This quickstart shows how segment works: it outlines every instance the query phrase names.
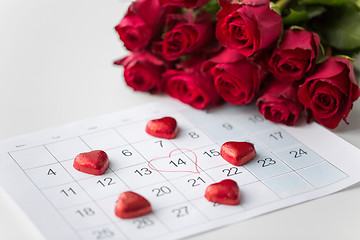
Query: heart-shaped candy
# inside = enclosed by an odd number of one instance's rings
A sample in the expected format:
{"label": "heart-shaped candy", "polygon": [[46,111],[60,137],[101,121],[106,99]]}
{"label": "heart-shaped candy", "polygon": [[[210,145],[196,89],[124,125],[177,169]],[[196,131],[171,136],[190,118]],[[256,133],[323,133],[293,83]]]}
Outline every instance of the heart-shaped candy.
{"label": "heart-shaped candy", "polygon": [[256,154],[256,152],[253,144],[248,142],[225,142],[221,147],[220,153],[223,159],[236,166],[240,166],[248,162],[254,158],[255,158]]}
{"label": "heart-shaped candy", "polygon": [[150,120],[147,124],[145,129],[148,134],[155,137],[168,139],[172,139],[176,137],[178,130],[177,123],[175,119],[171,117],[162,117],[164,118]]}
{"label": "heart-shaped candy", "polygon": [[94,151],[83,153],[78,154],[75,158],[74,160],[73,167],[77,170],[86,173],[96,175],[101,175],[106,171],[109,166],[109,160],[107,155],[104,151],[100,150],[94,150]]}
{"label": "heart-shaped candy", "polygon": [[116,216],[117,216],[123,219],[133,218],[142,216],[152,212],[151,203],[150,205],[149,201],[142,196],[134,192],[128,191],[121,193],[116,204],[115,211]]}
{"label": "heart-shaped candy", "polygon": [[228,205],[238,205],[240,202],[240,191],[238,186],[236,182],[230,179],[227,179],[220,182],[209,185],[206,189],[205,194],[205,198],[211,202],[223,204]]}

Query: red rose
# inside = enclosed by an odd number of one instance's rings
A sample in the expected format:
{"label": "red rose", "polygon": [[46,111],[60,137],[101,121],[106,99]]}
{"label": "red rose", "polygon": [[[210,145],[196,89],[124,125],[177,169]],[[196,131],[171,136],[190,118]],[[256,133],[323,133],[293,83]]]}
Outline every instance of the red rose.
{"label": "red rose", "polygon": [[279,47],[275,48],[268,62],[269,71],[272,72],[275,78],[284,81],[290,81],[290,82],[302,79],[305,75],[311,71],[315,65],[319,53],[319,49],[320,37],[316,33],[312,33],[305,30],[285,30],[284,35]]}
{"label": "red rose", "polygon": [[[199,50],[213,39],[213,23],[210,19],[203,15],[203,16],[196,18],[199,19],[204,19],[203,21],[194,23],[189,21],[189,19],[183,19],[176,24],[164,35],[164,39],[162,43],[162,50],[164,59],[171,61],[179,59],[183,55],[192,53]],[[209,18],[211,16],[206,14]],[[194,16],[190,17],[193,18]]]}
{"label": "red rose", "polygon": [[163,61],[157,58],[151,54],[147,52],[143,51],[144,52],[133,52],[128,56],[122,59],[113,62],[118,65],[123,65],[125,69],[124,74],[125,81],[127,85],[137,91],[148,91],[151,93],[158,93],[162,91],[164,86],[164,82],[162,79],[162,74],[166,69]]}
{"label": "red rose", "polygon": [[300,101],[305,107],[308,114],[308,119],[314,118],[319,123],[330,129],[336,128],[343,118],[345,122],[354,102],[359,98],[359,87],[356,82],[352,63],[348,59],[341,57],[329,57],[328,59],[315,68],[314,73],[306,78],[304,83],[299,87],[298,96]]}
{"label": "red rose", "polygon": [[206,4],[209,0],[159,0],[161,6],[162,5],[169,5],[181,7],[186,8],[196,8]]}
{"label": "red rose", "polygon": [[251,102],[259,91],[259,88],[264,76],[264,72],[260,66],[256,65],[235,50],[231,49],[225,49],[218,55],[207,61],[204,65],[205,70],[211,67],[211,73],[214,78],[215,87],[217,91],[224,100],[232,104],[239,104],[243,105]]}
{"label": "red rose", "polygon": [[217,14],[218,21],[216,27],[216,37],[223,46],[235,49],[240,53],[246,56],[250,56],[257,51],[267,48],[277,40],[281,32],[282,26],[282,20],[281,16],[269,8],[270,0],[257,0],[259,1],[251,0],[244,0],[240,3],[231,3],[225,0],[220,0],[221,9]]}
{"label": "red rose", "polygon": [[178,99],[184,103],[188,104],[195,108],[199,109],[203,109],[209,105],[215,105],[220,102],[220,98],[216,91],[210,74],[201,71],[199,66],[203,61],[203,59],[199,60],[193,58],[182,63],[179,69],[175,70],[173,69],[166,71],[163,75],[164,81],[166,82],[165,87],[165,92],[170,96],[174,98]]}
{"label": "red rose", "polygon": [[153,36],[160,33],[164,23],[164,19],[163,15],[166,10],[159,5],[158,1],[152,0],[135,0],[129,7],[127,12],[124,17],[120,22],[115,28],[118,33],[120,38],[124,43],[125,46],[128,50],[133,51],[144,49],[149,43]]}
{"label": "red rose", "polygon": [[267,119],[273,122],[286,124],[290,126],[294,125],[297,120],[300,116],[304,108],[297,98],[297,94],[299,83],[296,82],[290,83],[272,79],[267,83],[262,95],[258,98],[257,102],[257,106],[261,114]]}

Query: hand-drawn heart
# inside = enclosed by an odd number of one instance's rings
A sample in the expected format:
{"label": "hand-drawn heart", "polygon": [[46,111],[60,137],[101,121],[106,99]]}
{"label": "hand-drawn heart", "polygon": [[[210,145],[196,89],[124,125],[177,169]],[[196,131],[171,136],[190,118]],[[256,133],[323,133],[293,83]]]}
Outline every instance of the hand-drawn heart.
{"label": "hand-drawn heart", "polygon": [[[201,173],[198,171],[197,160],[197,155],[192,151],[188,149],[175,149],[170,152],[168,156],[164,157],[158,157],[151,160],[148,163],[149,168],[150,168],[155,171],[162,172],[176,172]],[[178,156],[180,156],[185,156],[182,158]],[[192,153],[190,154],[185,154],[187,153]]]}

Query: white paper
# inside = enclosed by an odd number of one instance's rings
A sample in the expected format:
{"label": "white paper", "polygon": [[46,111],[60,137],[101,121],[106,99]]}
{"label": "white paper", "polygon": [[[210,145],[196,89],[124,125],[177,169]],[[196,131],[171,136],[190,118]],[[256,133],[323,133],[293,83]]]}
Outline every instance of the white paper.
{"label": "white paper", "polygon": [[[292,127],[272,123],[263,119],[254,106],[239,107],[226,105],[209,111],[196,110],[172,100],[169,99],[113,114],[86,120],[28,135],[10,139],[0,142],[0,150],[2,166],[0,170],[0,184],[28,215],[47,239],[178,239],[239,221],[336,192],[360,181],[360,150],[315,123]],[[116,201],[120,193],[129,190],[139,193],[149,200],[154,211],[150,214],[139,218],[123,220],[115,216],[114,211]],[[238,206],[215,205],[204,198],[204,193],[207,186],[227,178],[235,180],[239,184],[242,200]],[[74,158],[77,154],[98,149],[103,150],[109,155],[110,167],[104,175],[95,176],[79,172],[72,167]],[[257,157],[243,166],[237,167],[228,163],[219,156],[220,146],[227,141],[250,141],[255,145]],[[148,120],[171,115],[176,119],[180,130],[178,136],[172,140],[155,138],[145,133],[145,126]]]}

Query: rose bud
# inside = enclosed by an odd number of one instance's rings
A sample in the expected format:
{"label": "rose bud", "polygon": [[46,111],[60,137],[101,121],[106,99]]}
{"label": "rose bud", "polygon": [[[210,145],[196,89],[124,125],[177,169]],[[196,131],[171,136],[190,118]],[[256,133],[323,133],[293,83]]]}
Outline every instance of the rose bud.
{"label": "rose bud", "polygon": [[166,5],[176,6],[184,8],[194,8],[201,7],[201,6],[206,4],[209,0],[159,0],[161,6]]}
{"label": "rose bud", "polygon": [[211,75],[208,73],[201,71],[200,66],[204,59],[193,58],[182,63],[178,70],[173,69],[166,71],[163,75],[164,81],[166,82],[165,87],[165,91],[168,95],[181,101],[197,109],[202,109],[210,105],[215,105],[220,102],[220,98],[215,89]]}
{"label": "rose bud", "polygon": [[124,66],[124,76],[126,84],[130,87],[137,91],[148,91],[151,93],[159,93],[163,91],[164,83],[161,76],[166,69],[165,63],[148,52],[144,51],[140,52],[133,52],[128,56],[122,59],[115,61],[114,64]]}
{"label": "rose bud", "polygon": [[299,84],[296,82],[285,82],[274,79],[272,79],[267,82],[262,95],[258,98],[257,102],[257,106],[261,114],[267,119],[273,122],[278,123],[282,123],[286,125],[290,126],[294,125],[297,120],[301,115],[304,108],[302,104],[298,101],[297,93]]}
{"label": "rose bud", "polygon": [[[201,16],[195,18],[203,20],[199,22],[191,22],[195,15],[189,16],[183,16],[187,18],[177,22],[164,36],[162,44],[162,50],[163,58],[170,61],[177,60],[182,56],[188,54],[194,54],[195,51],[198,51],[207,44],[214,38],[213,33],[213,28],[214,24],[211,20],[211,15],[206,13]],[[171,22],[174,24],[174,21]]]}
{"label": "rose bud", "polygon": [[133,51],[144,49],[155,36],[161,34],[162,29],[164,25],[165,15],[168,9],[160,6],[158,1],[150,0],[135,0],[129,7],[127,12],[123,18],[120,22],[115,28],[121,40],[123,41],[124,45],[128,50]]}
{"label": "rose bud", "polygon": [[286,81],[290,81],[290,82],[302,79],[305,75],[311,71],[315,65],[319,53],[319,49],[320,37],[316,33],[312,33],[305,30],[294,29],[296,30],[286,30],[279,46],[274,49],[268,62],[268,70],[273,73],[274,77],[279,80]]}
{"label": "rose bud", "polygon": [[244,0],[239,3],[231,3],[225,0],[218,0],[222,8],[217,14],[216,37],[223,46],[235,49],[240,53],[246,56],[251,56],[257,51],[270,47],[278,38],[281,32],[282,26],[282,17],[274,11],[270,9],[269,5],[270,1],[266,0],[257,1],[251,0]]}
{"label": "rose bud", "polygon": [[222,98],[227,102],[231,104],[239,104],[244,105],[251,102],[259,91],[260,85],[264,77],[264,71],[260,66],[255,64],[235,50],[227,48],[220,53],[203,64],[204,70],[211,68],[210,72],[214,78],[214,83],[217,91]]}
{"label": "rose bud", "polygon": [[312,75],[307,77],[304,83],[299,87],[298,96],[300,101],[305,107],[306,111],[308,114],[308,121],[310,121],[313,117],[317,122],[326,127],[332,129],[336,128],[342,119],[346,122],[346,119],[353,105],[353,102],[359,98],[359,87],[357,84],[354,73],[353,65],[349,59],[342,57],[329,57],[328,59],[316,67]]}

